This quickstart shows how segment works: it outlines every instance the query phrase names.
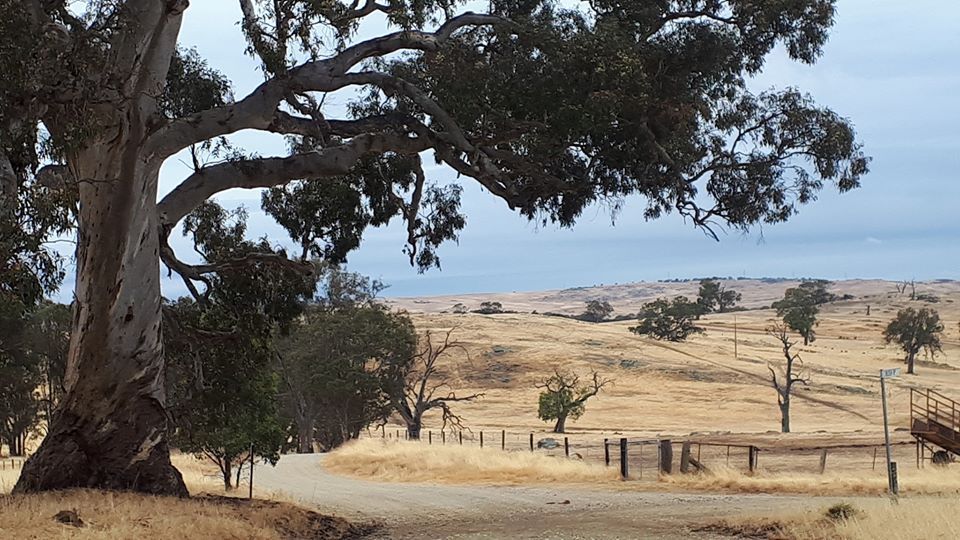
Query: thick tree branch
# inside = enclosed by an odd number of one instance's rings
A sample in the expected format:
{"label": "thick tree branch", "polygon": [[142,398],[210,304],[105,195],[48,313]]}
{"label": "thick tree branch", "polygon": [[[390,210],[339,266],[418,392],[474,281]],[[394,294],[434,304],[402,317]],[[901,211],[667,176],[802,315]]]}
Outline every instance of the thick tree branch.
{"label": "thick tree branch", "polygon": [[[332,92],[351,85],[386,85],[389,77],[383,74],[378,79],[371,76],[359,77],[345,72],[365,59],[403,50],[434,50],[457,30],[469,26],[509,23],[505,19],[494,16],[468,13],[453,18],[434,32],[404,31],[360,43],[329,59],[308,62],[262,84],[248,96],[234,104],[208,110],[172,122],[153,135],[148,146],[148,156],[162,160],[194,144],[245,129],[275,131],[277,119],[283,120],[283,113],[279,109],[280,104],[290,92]],[[425,94],[407,84],[394,83],[416,99],[421,106],[425,106]],[[438,117],[448,129],[448,115],[437,107],[428,105],[431,116]],[[245,11],[245,24],[250,24]],[[251,0],[240,0],[242,5]]]}
{"label": "thick tree branch", "polygon": [[368,153],[381,153],[390,151],[409,154],[417,153],[429,148],[429,141],[390,133],[361,135],[344,144],[314,152],[300,154],[284,158],[266,158],[230,161],[204,168],[190,176],[157,204],[162,227],[171,228],[190,212],[212,196],[228,189],[239,188],[247,189],[273,187],[296,179],[333,176],[346,174],[362,156]]}
{"label": "thick tree branch", "polygon": [[406,31],[397,32],[363,42],[346,49],[331,61],[332,67],[336,73],[345,73],[364,60],[375,57],[379,57],[403,50],[433,51],[438,49],[443,42],[449,39],[458,30],[470,26],[507,25],[513,23],[506,19],[496,16],[469,12],[452,18],[442,25],[436,32]]}

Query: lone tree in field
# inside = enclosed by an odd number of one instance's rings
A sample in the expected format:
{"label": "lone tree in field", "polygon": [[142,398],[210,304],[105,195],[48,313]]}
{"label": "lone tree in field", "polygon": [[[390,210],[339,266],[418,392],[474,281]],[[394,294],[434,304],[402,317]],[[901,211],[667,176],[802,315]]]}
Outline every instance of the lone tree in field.
{"label": "lone tree in field", "polygon": [[585,311],[580,317],[581,320],[592,322],[601,322],[605,320],[614,312],[614,308],[606,301],[592,300],[587,303]]}
{"label": "lone tree in field", "polygon": [[784,364],[778,369],[774,369],[773,365],[768,365],[771,375],[771,383],[777,394],[778,405],[781,415],[781,432],[790,433],[790,405],[793,386],[798,383],[805,386],[809,384],[809,378],[802,372],[803,364],[799,354],[791,352],[796,343],[791,338],[788,327],[783,324],[778,324],[769,329],[769,334],[778,340],[784,357]]}
{"label": "lone tree in field", "polygon": [[[0,218],[12,223],[36,184],[62,195],[55,206],[42,207],[41,216],[70,209],[77,219],[76,307],[64,398],[46,439],[24,468],[16,493],[80,486],[185,495],[185,485],[169,459],[163,376],[160,261],[181,277],[198,302],[213,302],[207,290],[218,271],[263,263],[286,264],[284,254],[272,251],[192,264],[181,259],[167,241],[178,224],[216,194],[232,189],[271,188],[262,203],[305,253],[337,262],[360,243],[364,230],[400,218],[407,229],[406,256],[421,269],[438,265],[437,248],[466,226],[460,203],[463,182],[477,182],[485,192],[529,219],[571,226],[588,206],[601,201],[616,207],[632,194],[645,198],[644,216],[652,220],[674,210],[708,232],[722,226],[738,229],[785,221],[829,183],[844,193],[858,186],[869,165],[849,121],[796,90],[749,92],[746,80],[761,70],[769,53],[778,46],[797,62],[812,63],[820,56],[835,14],[835,0],[799,0],[771,3],[751,0],[679,1],[601,0],[570,5],[554,0],[492,0],[486,13],[465,13],[460,0],[237,0],[246,49],[260,62],[265,81],[248,94],[235,97],[228,80],[177,40],[183,19],[193,16],[187,0],[0,0]],[[267,156],[231,146],[229,136],[244,131],[289,137],[289,155]],[[170,158],[193,164],[193,172],[167,192],[159,192],[159,171]],[[457,172],[457,180],[427,178],[423,158]],[[385,25],[383,35],[361,41],[356,30]]]}
{"label": "lone tree in field", "polygon": [[830,282],[823,280],[809,280],[801,283],[798,287],[787,289],[783,299],[773,303],[772,307],[777,310],[777,314],[781,317],[788,328],[800,334],[804,339],[804,345],[808,345],[816,340],[815,328],[819,324],[817,317],[821,305],[832,301],[837,298],[826,289]]}
{"label": "lone tree in field", "polygon": [[638,315],[639,322],[637,326],[628,328],[630,331],[639,335],[646,335],[656,339],[676,342],[685,341],[690,335],[704,333],[703,329],[694,323],[701,313],[701,305],[691,302],[685,296],[677,296],[672,300],[660,299],[644,305]]}
{"label": "lone tree in field", "polygon": [[890,322],[884,331],[884,339],[886,343],[897,343],[906,354],[907,373],[915,375],[915,357],[922,349],[932,356],[938,352],[942,352],[942,345],[941,341],[944,328],[937,311],[929,308],[922,308],[918,310],[907,308],[899,311],[895,319]]}
{"label": "lone tree in field", "polygon": [[545,421],[555,421],[553,433],[564,433],[567,419],[576,420],[585,413],[585,405],[587,400],[595,396],[606,386],[612,384],[612,380],[601,378],[596,370],[591,373],[591,378],[588,382],[582,383],[577,373],[555,369],[554,374],[540,383],[536,387],[543,390],[539,396],[538,417]]}
{"label": "lone tree in field", "polygon": [[462,419],[450,406],[455,403],[473,401],[483,396],[482,393],[457,396],[446,370],[436,364],[439,360],[456,352],[466,355],[466,350],[462,343],[450,339],[456,328],[451,328],[444,335],[442,341],[436,341],[429,330],[420,336],[418,350],[410,363],[405,364],[392,397],[393,407],[407,426],[408,439],[418,440],[421,435],[424,414],[432,410],[440,410],[442,414],[442,430],[451,425],[463,430]]}
{"label": "lone tree in field", "polygon": [[700,281],[697,302],[704,314],[714,312],[724,313],[729,311],[736,306],[742,298],[741,294],[733,290],[726,289],[719,281],[712,279],[704,279]]}

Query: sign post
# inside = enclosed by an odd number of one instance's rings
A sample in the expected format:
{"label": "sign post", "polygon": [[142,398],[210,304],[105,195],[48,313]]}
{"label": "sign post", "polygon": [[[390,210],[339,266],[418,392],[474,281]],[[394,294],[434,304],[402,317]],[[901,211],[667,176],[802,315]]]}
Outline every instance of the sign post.
{"label": "sign post", "polygon": [[899,376],[901,372],[900,368],[880,370],[880,377],[882,401],[884,429],[886,456],[886,460],[888,476],[888,487],[890,492],[893,496],[897,496],[898,492],[898,487],[896,463],[892,461],[892,456],[888,417],[886,387],[885,380],[889,378],[894,378]]}

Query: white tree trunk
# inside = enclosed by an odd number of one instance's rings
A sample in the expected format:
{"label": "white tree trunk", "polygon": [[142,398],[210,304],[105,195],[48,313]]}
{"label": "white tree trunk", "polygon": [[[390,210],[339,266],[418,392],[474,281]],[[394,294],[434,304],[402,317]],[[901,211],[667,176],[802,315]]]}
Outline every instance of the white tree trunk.
{"label": "white tree trunk", "polygon": [[66,392],[41,447],[26,463],[14,492],[26,492],[79,487],[127,490],[184,496],[188,494],[180,474],[170,463],[167,441],[159,272],[159,219],[156,200],[160,160],[144,149],[153,126],[158,123],[156,97],[162,93],[187,1],[127,0],[124,4],[125,23],[111,44],[112,80],[122,81],[119,100],[90,106],[91,124],[98,128],[66,159],[73,178],[79,182],[80,209],[77,258],[76,307],[65,382]]}
{"label": "white tree trunk", "polygon": [[77,255],[76,310],[66,377],[66,394],[48,434],[37,453],[27,463],[15,490],[22,492],[73,487],[120,489],[179,495],[187,493],[179,472],[170,463],[166,438],[167,420],[163,382],[164,372],[159,275],[159,233],[156,206],[158,170],[137,155],[138,138],[134,135],[119,143],[99,144],[87,149],[71,163],[79,179],[112,179],[81,183],[80,231]]}

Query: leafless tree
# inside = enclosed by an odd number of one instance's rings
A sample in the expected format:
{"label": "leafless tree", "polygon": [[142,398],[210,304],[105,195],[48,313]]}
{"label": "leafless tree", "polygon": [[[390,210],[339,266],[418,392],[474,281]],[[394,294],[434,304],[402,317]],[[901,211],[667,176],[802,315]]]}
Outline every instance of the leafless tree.
{"label": "leafless tree", "polygon": [[809,376],[803,372],[803,362],[799,355],[792,352],[792,348],[797,344],[793,340],[787,327],[781,324],[777,324],[769,329],[769,333],[778,340],[781,345],[785,363],[781,369],[775,369],[772,365],[768,365],[771,375],[771,383],[777,394],[778,404],[781,414],[781,429],[783,433],[790,433],[790,404],[793,385],[798,383],[807,386],[810,381]]}
{"label": "leafless tree", "polygon": [[414,361],[409,364],[402,380],[403,387],[396,392],[394,398],[394,407],[406,425],[409,439],[416,440],[420,438],[424,413],[439,408],[442,412],[443,429],[450,425],[463,430],[463,418],[452,410],[451,403],[477,400],[485,394],[480,393],[458,396],[452,386],[449,376],[438,365],[439,360],[457,351],[469,358],[467,351],[462,342],[450,339],[456,327],[448,330],[443,336],[442,342],[435,342],[433,334],[429,331],[422,334]]}

